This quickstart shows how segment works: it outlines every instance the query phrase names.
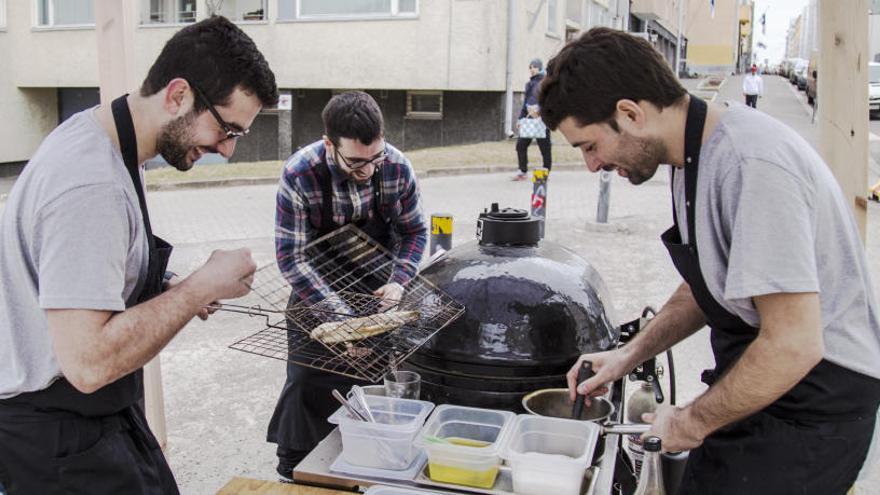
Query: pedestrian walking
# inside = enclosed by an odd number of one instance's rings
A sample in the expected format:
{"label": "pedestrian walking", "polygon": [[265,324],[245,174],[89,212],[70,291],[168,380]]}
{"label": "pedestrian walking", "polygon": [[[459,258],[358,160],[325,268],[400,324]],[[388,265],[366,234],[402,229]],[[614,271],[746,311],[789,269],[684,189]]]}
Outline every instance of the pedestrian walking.
{"label": "pedestrian walking", "polygon": [[[568,374],[570,392],[587,394],[627,374],[638,365],[708,325],[716,367],[702,374],[708,390],[684,407],[661,405],[649,419],[652,436],[660,436],[665,451],[691,450],[679,494],[790,494],[793,487],[805,494],[845,494],[854,483],[868,453],[880,400],[880,313],[863,246],[850,205],[823,158],[794,130],[765,114],[734,105],[710,103],[687,93],[660,54],[645,40],[608,28],[595,28],[567,45],[551,60],[539,97],[545,122],[581,150],[590,171],[615,170],[635,185],[653,178],[660,164],[669,164],[673,225],[660,237],[683,281],[654,319],[627,345],[613,351],[582,356]],[[595,377],[578,384],[575,377],[582,361],[592,360]]]}
{"label": "pedestrian walking", "polygon": [[519,171],[513,178],[514,181],[522,181],[527,179],[528,165],[528,148],[535,139],[542,155],[544,168],[550,170],[552,166],[552,157],[550,137],[550,131],[543,123],[540,116],[540,111],[537,99],[539,86],[544,77],[542,59],[536,58],[531,61],[529,65],[530,78],[525,87],[523,105],[516,125],[519,135],[516,145]]}
{"label": "pedestrian walking", "polygon": [[743,80],[743,92],[745,99],[745,104],[756,109],[757,99],[763,95],[763,81],[760,75],[757,74],[757,65],[751,65],[750,73],[745,76]]}
{"label": "pedestrian walking", "polygon": [[213,17],[181,29],[168,41],[137,92],[71,116],[44,140],[11,190],[0,224],[0,379],[0,484],[8,494],[177,494],[175,479],[144,417],[142,370],[194,316],[208,317],[206,306],[217,300],[238,297],[248,293],[255,266],[248,250],[214,251],[203,266],[182,280],[165,269],[173,247],[152,233],[142,179],[145,161],[159,154],[173,167],[185,171],[206,152],[216,152],[228,158],[233,154],[238,138],[245,136],[261,108],[276,105],[278,96],[273,73],[252,40],[233,23],[222,17]]}

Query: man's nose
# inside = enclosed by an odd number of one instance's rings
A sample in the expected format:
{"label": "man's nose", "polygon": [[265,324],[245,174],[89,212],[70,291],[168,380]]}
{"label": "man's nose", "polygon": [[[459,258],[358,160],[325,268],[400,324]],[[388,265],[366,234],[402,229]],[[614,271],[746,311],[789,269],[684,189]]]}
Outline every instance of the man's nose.
{"label": "man's nose", "polygon": [[591,172],[596,172],[603,166],[603,162],[595,156],[590,156],[584,153],[584,160],[587,167]]}
{"label": "man's nose", "polygon": [[236,144],[236,139],[226,139],[218,143],[217,147],[218,153],[220,153],[224,158],[229,159],[233,155]]}

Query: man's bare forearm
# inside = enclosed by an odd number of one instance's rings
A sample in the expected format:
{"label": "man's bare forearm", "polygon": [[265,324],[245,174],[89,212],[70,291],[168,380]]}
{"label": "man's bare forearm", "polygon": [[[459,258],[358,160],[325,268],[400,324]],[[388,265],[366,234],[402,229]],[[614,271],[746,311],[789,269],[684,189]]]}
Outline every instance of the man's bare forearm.
{"label": "man's bare forearm", "polygon": [[199,289],[197,285],[184,281],[172,289],[148,301],[114,314],[100,311],[76,310],[54,310],[49,316],[63,321],[54,325],[85,329],[80,332],[55,332],[54,337],[55,353],[68,380],[83,392],[91,392],[122,377],[143,366],[157,354],[201,308],[212,301],[210,294]]}
{"label": "man's bare forearm", "polygon": [[766,320],[755,340],[747,347],[738,361],[706,392],[684,409],[690,421],[706,435],[721,427],[750,415],[766,407],[790,390],[821,361],[824,351],[820,322],[818,297],[814,294],[798,295],[779,295],[773,303],[783,307],[775,313],[768,315],[767,302],[757,306],[762,313],[762,321]]}
{"label": "man's bare forearm", "polygon": [[641,330],[635,339],[622,348],[627,355],[630,362],[635,365],[668,349],[678,342],[691,335],[705,325],[705,316],[697,305],[688,283],[682,283],[676,290],[658,313],[645,328]]}

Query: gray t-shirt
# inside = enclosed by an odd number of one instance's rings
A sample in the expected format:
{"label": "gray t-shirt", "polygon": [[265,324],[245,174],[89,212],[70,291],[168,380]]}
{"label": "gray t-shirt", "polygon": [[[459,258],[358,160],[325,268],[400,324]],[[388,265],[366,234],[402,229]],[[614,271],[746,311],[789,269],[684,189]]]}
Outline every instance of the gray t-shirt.
{"label": "gray t-shirt", "polygon": [[12,189],[0,220],[0,376],[0,399],[48,387],[61,373],[53,352],[45,309],[81,309],[121,311],[146,269],[147,257],[146,237],[136,193],[120,153],[94,116],[94,108],[73,116],[53,131],[41,144]]}
{"label": "gray t-shirt", "polygon": [[[702,273],[711,294],[724,308],[752,326],[760,327],[760,319],[751,297],[776,293],[819,292],[826,359],[840,366],[880,379],[880,317],[863,247],[853,215],[833,174],[815,150],[793,130],[765,114],[736,103],[731,103],[701,150],[696,201],[696,233]],[[682,239],[687,240],[683,170],[677,170],[674,176],[674,197]]]}

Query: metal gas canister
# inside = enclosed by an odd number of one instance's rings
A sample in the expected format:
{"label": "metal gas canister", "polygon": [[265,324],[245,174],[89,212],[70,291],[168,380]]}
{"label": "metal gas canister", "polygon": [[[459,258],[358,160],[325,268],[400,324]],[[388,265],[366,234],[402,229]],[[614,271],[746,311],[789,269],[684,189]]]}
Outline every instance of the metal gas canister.
{"label": "metal gas canister", "polygon": [[[626,418],[628,423],[643,423],[642,414],[647,413],[652,413],[657,409],[658,405],[654,388],[654,383],[650,381],[643,381],[640,385],[629,397],[626,408]],[[643,444],[639,434],[627,436],[627,451],[629,456],[632,461],[634,469],[634,474],[638,477],[640,473],[644,454]]]}

